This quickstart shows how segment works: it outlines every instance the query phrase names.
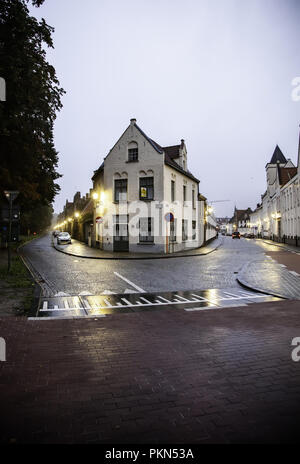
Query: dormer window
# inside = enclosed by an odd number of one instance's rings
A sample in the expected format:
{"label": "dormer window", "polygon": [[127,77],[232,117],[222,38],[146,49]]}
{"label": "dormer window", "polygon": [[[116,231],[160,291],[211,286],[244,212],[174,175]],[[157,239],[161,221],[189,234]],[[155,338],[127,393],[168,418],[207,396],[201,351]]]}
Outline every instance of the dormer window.
{"label": "dormer window", "polygon": [[128,162],[134,162],[138,161],[138,144],[135,142],[130,142],[128,146]]}

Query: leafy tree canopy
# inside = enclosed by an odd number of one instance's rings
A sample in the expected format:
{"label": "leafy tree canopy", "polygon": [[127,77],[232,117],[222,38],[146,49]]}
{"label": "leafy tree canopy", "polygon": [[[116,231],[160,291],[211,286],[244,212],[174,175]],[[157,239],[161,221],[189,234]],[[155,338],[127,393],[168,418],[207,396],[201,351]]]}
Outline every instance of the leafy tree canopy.
{"label": "leafy tree canopy", "polygon": [[[0,188],[1,192],[5,189],[15,189],[21,192],[19,197],[25,222],[24,227],[30,229],[30,222],[35,210],[41,206],[50,206],[59,190],[59,186],[56,182],[60,176],[57,171],[58,155],[54,145],[53,132],[53,127],[57,112],[62,108],[61,98],[65,91],[60,87],[54,67],[47,62],[45,47],[53,47],[52,34],[54,30],[51,26],[47,25],[44,19],[40,21],[30,15],[27,5],[28,0],[1,0],[0,5],[0,76],[6,80],[6,102],[0,102]],[[45,0],[31,0],[33,5],[39,7]]]}

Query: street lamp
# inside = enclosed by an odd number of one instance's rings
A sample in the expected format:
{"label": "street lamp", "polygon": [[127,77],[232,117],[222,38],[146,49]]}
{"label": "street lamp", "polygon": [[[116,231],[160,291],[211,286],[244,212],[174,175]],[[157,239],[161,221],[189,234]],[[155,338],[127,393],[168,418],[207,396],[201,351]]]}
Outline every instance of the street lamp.
{"label": "street lamp", "polygon": [[75,214],[75,218],[77,218],[78,219],[80,215],[77,211]]}
{"label": "street lamp", "polygon": [[10,271],[11,265],[11,241],[12,221],[12,206],[13,202],[17,197],[19,195],[19,191],[4,191],[4,193],[6,197],[9,202],[9,226],[8,245],[8,272]]}
{"label": "street lamp", "polygon": [[95,191],[92,195],[92,198],[95,200],[97,200],[99,197],[98,193],[96,192]]}

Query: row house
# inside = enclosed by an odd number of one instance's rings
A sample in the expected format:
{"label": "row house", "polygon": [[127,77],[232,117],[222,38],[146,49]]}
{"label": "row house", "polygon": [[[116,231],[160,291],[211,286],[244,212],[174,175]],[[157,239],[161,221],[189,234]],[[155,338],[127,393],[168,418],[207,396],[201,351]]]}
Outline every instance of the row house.
{"label": "row house", "polygon": [[91,196],[91,189],[90,192],[83,196],[78,191],[74,196],[71,202],[67,200],[62,212],[57,216],[57,222],[59,229],[70,233],[72,237],[91,245],[91,241],[93,226],[93,218],[94,214],[93,203]]}
{"label": "row house", "polygon": [[251,233],[251,216],[250,216],[252,212],[251,208],[243,209],[238,209],[235,207],[233,216],[232,217],[229,221],[226,227],[227,231],[227,232],[230,236],[234,231],[239,231],[241,235],[247,235]]}
{"label": "row house", "polygon": [[163,147],[148,136],[137,124],[136,119],[131,119],[128,127],[110,151],[92,177],[94,210],[92,238],[92,245],[110,251],[153,252],[171,253],[190,248],[197,248],[205,242],[207,225],[209,220],[207,213],[206,200],[199,192],[199,180],[189,171],[186,145],[182,138],[181,144]]}
{"label": "row house", "polygon": [[261,201],[251,215],[251,222],[252,232],[255,236],[265,238],[271,239],[278,242],[283,242],[296,245],[300,245],[300,213],[299,170],[300,144],[299,139],[298,158],[298,167],[295,166],[291,160],[286,158],[277,145],[270,161],[266,166],[267,189],[261,197]]}

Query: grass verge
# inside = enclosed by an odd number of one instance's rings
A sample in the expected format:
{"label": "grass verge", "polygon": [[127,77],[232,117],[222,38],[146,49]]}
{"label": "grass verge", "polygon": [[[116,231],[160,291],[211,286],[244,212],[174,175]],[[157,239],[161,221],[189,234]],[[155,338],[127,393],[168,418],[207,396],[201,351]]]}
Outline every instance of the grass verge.
{"label": "grass verge", "polygon": [[35,284],[30,273],[17,252],[17,248],[21,245],[37,237],[37,236],[27,236],[25,237],[21,237],[21,241],[17,244],[12,244],[11,261],[11,268],[9,273],[8,271],[7,256],[7,249],[2,249],[0,252],[0,290],[2,299],[0,307],[0,315],[27,315],[31,309],[33,302]]}

